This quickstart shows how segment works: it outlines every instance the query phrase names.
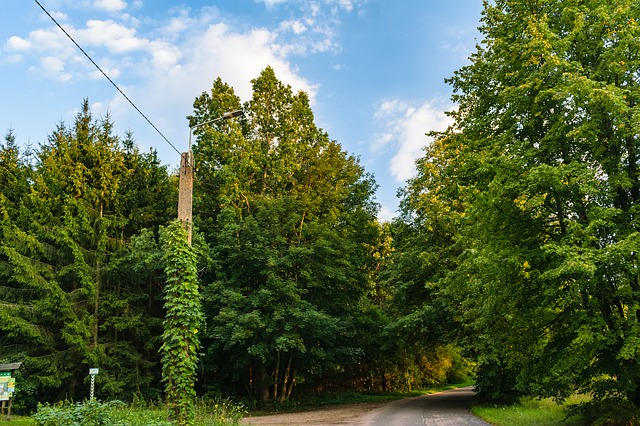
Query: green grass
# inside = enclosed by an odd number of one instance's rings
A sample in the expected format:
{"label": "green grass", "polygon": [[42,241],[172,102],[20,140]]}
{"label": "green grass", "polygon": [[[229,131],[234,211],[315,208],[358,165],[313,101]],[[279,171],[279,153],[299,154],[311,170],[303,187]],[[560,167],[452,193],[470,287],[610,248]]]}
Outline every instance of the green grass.
{"label": "green grass", "polygon": [[[120,425],[141,426],[167,426],[171,424],[167,421],[168,409],[163,405],[150,403],[144,406],[120,404],[97,416],[105,420],[108,416],[109,422],[114,422]],[[229,426],[238,425],[241,419],[247,413],[243,406],[224,399],[209,400],[197,399],[196,404],[196,416],[194,426]],[[57,406],[47,406],[53,410],[40,420],[50,424],[55,424],[49,422],[65,417],[64,425],[69,424],[67,414],[73,410],[75,405],[61,407]],[[6,421],[6,416],[0,416],[0,426],[36,426],[36,421],[30,417],[11,415],[11,421]],[[90,415],[89,410],[80,418],[85,419]],[[87,424],[95,424],[90,418]]]}
{"label": "green grass", "polygon": [[553,426],[557,425],[570,426],[582,426],[584,423],[581,418],[575,416],[567,418],[569,405],[586,401],[585,397],[572,397],[562,405],[558,405],[551,399],[538,400],[528,399],[523,399],[516,404],[504,406],[488,405],[473,406],[472,410],[473,414],[496,426],[510,426],[514,425],[523,426]]}
{"label": "green grass", "polygon": [[35,426],[35,421],[29,417],[12,415],[10,421],[6,421],[7,416],[3,414],[0,418],[0,425],[5,426],[3,425],[12,426]]}

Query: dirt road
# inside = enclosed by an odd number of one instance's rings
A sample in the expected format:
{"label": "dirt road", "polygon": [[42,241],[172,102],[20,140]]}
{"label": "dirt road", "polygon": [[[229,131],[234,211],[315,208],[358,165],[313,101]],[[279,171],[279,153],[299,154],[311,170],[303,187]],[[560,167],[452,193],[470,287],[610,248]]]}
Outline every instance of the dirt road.
{"label": "dirt road", "polygon": [[472,388],[462,388],[393,402],[372,404],[358,404],[327,408],[309,412],[275,415],[243,419],[242,424],[261,426],[289,426],[293,425],[316,426],[347,425],[356,426],[411,426],[415,425],[452,426],[481,426],[489,424],[469,414],[469,408],[474,394]]}

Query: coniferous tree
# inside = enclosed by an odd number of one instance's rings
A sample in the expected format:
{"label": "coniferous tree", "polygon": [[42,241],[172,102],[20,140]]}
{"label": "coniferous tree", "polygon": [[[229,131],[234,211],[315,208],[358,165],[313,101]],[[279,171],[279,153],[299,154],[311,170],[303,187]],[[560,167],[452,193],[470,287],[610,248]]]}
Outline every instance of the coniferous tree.
{"label": "coniferous tree", "polygon": [[[38,160],[29,178],[23,181],[29,187],[16,210],[4,209],[2,248],[0,253],[4,282],[8,291],[1,293],[0,316],[12,319],[0,325],[11,341],[5,348],[19,349],[25,365],[25,378],[48,400],[64,397],[82,398],[88,367],[101,367],[98,389],[105,394],[122,397],[122,391],[132,392],[159,380],[159,375],[153,365],[159,344],[151,345],[160,330],[162,287],[129,279],[122,259],[132,256],[128,248],[131,237],[141,231],[140,226],[156,226],[167,209],[166,204],[171,195],[165,169],[159,166],[154,154],[141,156],[130,142],[126,152],[113,132],[110,117],[95,122],[85,100],[72,128],[61,123],[46,143],[37,152]],[[160,214],[152,218],[141,214],[146,209]],[[150,189],[155,192],[152,198],[148,193]]]}

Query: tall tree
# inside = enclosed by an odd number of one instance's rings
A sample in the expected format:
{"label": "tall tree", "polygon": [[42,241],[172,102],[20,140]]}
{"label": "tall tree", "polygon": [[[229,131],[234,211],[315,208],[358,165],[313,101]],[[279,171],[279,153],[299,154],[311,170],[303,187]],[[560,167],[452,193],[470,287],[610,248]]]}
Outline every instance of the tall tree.
{"label": "tall tree", "polygon": [[[314,124],[308,97],[304,92],[294,94],[290,87],[278,81],[272,69],[267,67],[253,82],[253,99],[244,105],[245,119],[238,123],[224,122],[213,128],[200,128],[195,154],[199,175],[196,187],[197,213],[208,225],[206,234],[213,253],[215,270],[204,290],[205,310],[208,322],[209,364],[217,377],[227,377],[239,387],[247,382],[250,394],[262,399],[287,400],[297,382],[320,377],[357,352],[349,340],[350,331],[347,317],[359,309],[359,304],[369,290],[368,269],[373,263],[372,247],[378,234],[375,218],[377,207],[372,200],[375,184],[358,163]],[[195,103],[197,117],[210,119],[240,104],[232,89],[217,80],[211,94],[203,94]]]}
{"label": "tall tree", "polygon": [[486,2],[481,29],[484,39],[469,65],[458,71],[450,81],[459,109],[452,114],[457,124],[439,136],[419,165],[419,176],[411,182],[404,200],[406,211],[432,225],[443,205],[459,210],[443,216],[460,226],[451,245],[459,251],[453,265],[440,269],[446,276],[439,281],[456,300],[462,322],[469,324],[470,341],[480,355],[479,390],[497,396],[517,391],[542,396],[564,397],[577,390],[595,395],[596,399],[622,399],[640,408],[640,353],[638,349],[640,286],[638,280],[638,226],[636,215],[640,193],[638,166],[638,115],[640,51],[639,3],[630,0],[508,1]]}
{"label": "tall tree", "polygon": [[[4,210],[0,262],[8,291],[0,294],[0,314],[11,319],[0,326],[9,333],[13,343],[29,349],[23,351],[27,377],[51,399],[64,395],[79,398],[88,367],[104,367],[98,379],[101,391],[111,395],[120,395],[123,390],[133,391],[141,384],[152,383],[154,372],[143,354],[156,353],[159,345],[150,350],[145,332],[153,322],[152,317],[142,319],[142,313],[150,313],[148,299],[153,300],[155,294],[146,294],[147,286],[137,288],[137,282],[122,275],[122,260],[134,230],[128,219],[133,215],[135,226],[154,226],[160,218],[141,217],[138,213],[148,208],[162,212],[170,194],[166,172],[151,156],[139,155],[131,145],[125,153],[118,137],[112,134],[113,126],[108,116],[102,120],[93,120],[86,99],[71,128],[60,124],[45,145],[37,151],[38,161],[29,183],[30,187],[16,211]],[[156,191],[153,198],[145,194],[145,184]],[[156,292],[161,307],[161,287]]]}

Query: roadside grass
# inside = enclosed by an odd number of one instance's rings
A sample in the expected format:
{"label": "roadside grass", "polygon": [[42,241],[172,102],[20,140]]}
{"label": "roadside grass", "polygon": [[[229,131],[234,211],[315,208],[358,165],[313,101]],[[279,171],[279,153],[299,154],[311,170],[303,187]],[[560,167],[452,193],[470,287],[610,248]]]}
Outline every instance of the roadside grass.
{"label": "roadside grass", "polygon": [[26,416],[22,416],[12,415],[11,420],[7,421],[7,416],[3,414],[0,418],[0,425],[17,426],[35,426],[35,421],[31,418]]}
{"label": "roadside grass", "polygon": [[[34,417],[12,415],[10,421],[6,421],[6,416],[0,416],[0,426],[34,426],[38,425],[36,418],[40,415],[40,424],[49,425],[65,425],[89,426],[107,424],[121,426],[170,426],[174,423],[167,421],[168,409],[163,404],[149,403],[142,404],[104,403],[97,402],[79,404],[65,403],[43,406]],[[239,425],[241,420],[247,413],[243,405],[234,403],[225,399],[200,399],[196,401],[195,409],[196,413],[194,426],[232,426]]]}
{"label": "roadside grass", "polygon": [[479,405],[472,407],[472,413],[493,425],[500,426],[510,426],[514,425],[523,426],[553,426],[557,425],[570,426],[582,426],[586,424],[582,418],[578,416],[567,417],[569,413],[569,406],[584,402],[589,399],[584,396],[575,396],[570,398],[564,403],[560,405],[556,403],[551,399],[536,400],[529,398],[523,398],[517,403],[510,405]]}

